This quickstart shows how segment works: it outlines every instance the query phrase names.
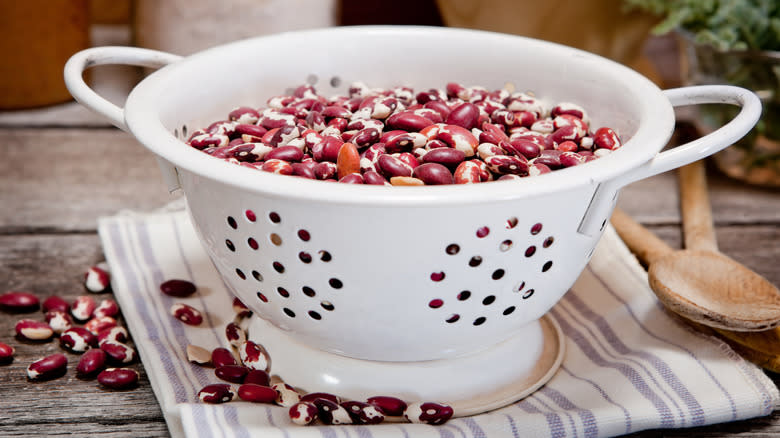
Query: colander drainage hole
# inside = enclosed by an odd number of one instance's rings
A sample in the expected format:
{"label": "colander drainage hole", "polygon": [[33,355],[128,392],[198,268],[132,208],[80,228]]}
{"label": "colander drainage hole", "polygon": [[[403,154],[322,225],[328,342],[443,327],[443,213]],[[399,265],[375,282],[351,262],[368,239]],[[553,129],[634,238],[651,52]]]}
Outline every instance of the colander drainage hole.
{"label": "colander drainage hole", "polygon": [[340,289],[344,286],[343,285],[342,281],[336,278],[333,278],[329,279],[329,284],[332,288],[336,289]]}
{"label": "colander drainage hole", "polygon": [[283,265],[279,262],[274,261],[272,265],[275,271],[276,270],[279,274],[284,273],[285,269]]}
{"label": "colander drainage hole", "polygon": [[505,270],[503,269],[496,269],[492,274],[492,278],[493,280],[497,280],[501,279],[504,275],[505,274]]}
{"label": "colander drainage hole", "polygon": [[522,295],[522,299],[527,299],[531,297],[534,294],[535,290],[533,289],[529,289]]}
{"label": "colander drainage hole", "polygon": [[270,241],[276,246],[281,246],[282,244],[282,239],[278,234],[274,233],[273,233],[271,234],[270,235]]}
{"label": "colander drainage hole", "polygon": [[302,289],[303,294],[309,297],[313,297],[317,294],[316,293],[312,288],[307,286],[303,286]]}
{"label": "colander drainage hole", "polygon": [[488,305],[493,304],[491,303],[495,302],[496,297],[493,295],[489,295],[483,299],[482,304],[487,306]]}
{"label": "colander drainage hole", "polygon": [[339,86],[341,83],[341,79],[337,76],[335,76],[331,78],[329,82],[331,86],[331,87],[335,88]]}
{"label": "colander drainage hole", "polygon": [[237,223],[235,219],[231,216],[228,216],[227,218],[227,222],[230,227],[234,229],[237,229]]}
{"label": "colander drainage hole", "polygon": [[490,231],[489,227],[485,226],[479,228],[476,232],[476,236],[479,238],[483,238],[487,237],[490,232]]}
{"label": "colander drainage hole", "polygon": [[512,229],[517,226],[518,222],[518,221],[517,217],[512,217],[507,220],[507,224],[506,228],[508,229]]}
{"label": "colander drainage hole", "polygon": [[275,212],[270,212],[269,215],[269,219],[272,223],[276,223],[277,224],[281,222],[281,218],[279,214]]}
{"label": "colander drainage hole", "polygon": [[445,277],[445,273],[443,272],[433,272],[435,273],[431,273],[430,276],[431,280],[435,282],[439,282],[443,280]]}
{"label": "colander drainage hole", "polygon": [[311,263],[312,259],[312,255],[307,252],[303,251],[301,251],[298,256],[301,261],[306,264]]}
{"label": "colander drainage hole", "polygon": [[317,320],[321,320],[322,317],[318,312],[314,311],[309,311],[308,314],[312,319]]}
{"label": "colander drainage hole", "polygon": [[553,236],[549,236],[544,240],[543,245],[544,248],[548,248],[552,245],[554,241],[554,237]]}
{"label": "colander drainage hole", "polygon": [[322,301],[320,304],[322,308],[328,311],[333,311],[335,307],[334,306],[331,302],[327,301]]}
{"label": "colander drainage hole", "polygon": [[434,309],[442,307],[444,303],[443,300],[439,299],[434,299],[429,302],[429,307]]}
{"label": "colander drainage hole", "polygon": [[254,270],[251,273],[255,280],[259,281],[257,282],[261,282],[263,281],[263,277],[262,276],[258,271]]}
{"label": "colander drainage hole", "polygon": [[288,291],[285,288],[281,287],[277,287],[277,291],[279,295],[285,298],[288,298],[290,295]]}
{"label": "colander drainage hole", "polygon": [[540,233],[542,229],[542,224],[540,223],[535,223],[531,228],[530,232],[532,235],[536,235]]}
{"label": "colander drainage hole", "polygon": [[257,295],[260,300],[265,303],[269,302],[268,301],[268,298],[261,292],[257,292]]}
{"label": "colander drainage hole", "polygon": [[548,261],[543,265],[542,270],[542,272],[546,272],[552,267],[553,263],[552,261]]}
{"label": "colander drainage hole", "polygon": [[482,325],[486,320],[486,318],[484,317],[478,317],[478,318],[474,320],[473,325],[476,326]]}
{"label": "colander drainage hole", "polygon": [[249,220],[250,222],[254,222],[256,221],[256,217],[255,213],[251,210],[247,209],[245,212],[245,215],[248,221]]}
{"label": "colander drainage hole", "polygon": [[515,287],[515,292],[519,292],[522,291],[525,286],[525,282],[523,281],[521,281],[519,285]]}
{"label": "colander drainage hole", "polygon": [[225,243],[227,248],[232,252],[235,252],[235,247],[232,241],[228,239],[226,239]]}
{"label": "colander drainage hole", "polygon": [[332,260],[332,256],[331,255],[328,251],[322,250],[320,251],[319,252],[321,261],[326,262],[328,262]]}
{"label": "colander drainage hole", "polygon": [[515,311],[515,306],[511,306],[507,308],[501,313],[505,316],[509,315]]}
{"label": "colander drainage hole", "polygon": [[289,317],[293,318],[296,316],[294,312],[290,309],[285,307],[284,309],[283,307],[283,312],[289,316]]}
{"label": "colander drainage hole", "polygon": [[446,321],[448,323],[453,323],[457,322],[460,318],[460,315],[456,314],[452,314]]}
{"label": "colander drainage hole", "polygon": [[460,301],[464,301],[470,298],[471,294],[471,292],[467,290],[464,290],[457,295],[457,299]]}
{"label": "colander drainage hole", "polygon": [[512,240],[506,239],[508,240],[504,240],[500,245],[499,248],[501,252],[505,252],[509,250],[513,245],[513,244]]}
{"label": "colander drainage hole", "polygon": [[184,138],[187,138],[188,130],[187,125],[182,125],[181,131]]}
{"label": "colander drainage hole", "polygon": [[526,257],[530,257],[534,255],[536,251],[536,246],[532,245],[526,249],[525,254]]}
{"label": "colander drainage hole", "polygon": [[297,234],[300,239],[305,242],[310,240],[310,234],[307,230],[303,229],[299,229],[301,230],[298,230]]}
{"label": "colander drainage hole", "polygon": [[474,267],[475,267],[479,266],[482,262],[482,258],[479,256],[473,256],[469,261],[469,266]]}
{"label": "colander drainage hole", "polygon": [[460,250],[460,246],[454,243],[447,246],[445,252],[449,255],[457,255]]}
{"label": "colander drainage hole", "polygon": [[251,238],[248,238],[247,242],[251,249],[256,250],[259,248],[259,244],[258,243],[255,239],[250,237]]}
{"label": "colander drainage hole", "polygon": [[243,272],[243,271],[237,268],[236,269],[235,271],[236,273],[240,279],[244,280],[246,279],[246,275]]}

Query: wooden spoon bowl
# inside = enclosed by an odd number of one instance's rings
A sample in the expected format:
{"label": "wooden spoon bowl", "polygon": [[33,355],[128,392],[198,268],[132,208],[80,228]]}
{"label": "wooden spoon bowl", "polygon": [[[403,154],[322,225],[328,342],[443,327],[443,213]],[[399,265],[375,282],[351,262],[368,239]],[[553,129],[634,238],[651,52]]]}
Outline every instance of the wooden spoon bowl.
{"label": "wooden spoon bowl", "polygon": [[780,324],[780,294],[775,286],[761,276],[725,255],[704,250],[680,250],[671,251],[651,263],[648,272],[649,284],[660,300],[671,310],[688,318],[712,327],[733,330],[758,331],[769,329]]}

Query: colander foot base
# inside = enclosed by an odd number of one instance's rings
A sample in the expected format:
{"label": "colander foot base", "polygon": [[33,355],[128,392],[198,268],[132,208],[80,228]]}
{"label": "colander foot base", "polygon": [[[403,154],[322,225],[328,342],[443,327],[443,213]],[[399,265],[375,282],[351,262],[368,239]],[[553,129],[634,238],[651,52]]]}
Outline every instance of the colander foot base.
{"label": "colander foot base", "polygon": [[434,401],[452,406],[456,416],[468,416],[502,407],[528,396],[547,382],[559,368],[564,355],[564,345],[561,331],[557,323],[547,315],[540,320],[530,323],[512,338],[474,354],[439,360],[415,362],[382,362],[350,358],[306,346],[264,320],[254,317],[249,327],[249,338],[265,347],[272,359],[272,372],[291,385],[309,392],[326,392],[338,395],[345,399],[360,400],[379,395],[394,396],[407,401]]}

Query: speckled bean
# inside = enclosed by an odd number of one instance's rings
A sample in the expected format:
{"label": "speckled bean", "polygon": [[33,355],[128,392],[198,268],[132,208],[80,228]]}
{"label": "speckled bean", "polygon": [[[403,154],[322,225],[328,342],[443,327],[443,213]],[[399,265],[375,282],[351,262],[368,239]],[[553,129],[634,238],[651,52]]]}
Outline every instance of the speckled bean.
{"label": "speckled bean", "polygon": [[244,366],[238,365],[226,365],[215,368],[215,375],[222,380],[232,383],[243,383],[244,380],[249,371],[249,369]]}
{"label": "speckled bean", "polygon": [[108,271],[97,266],[93,266],[88,269],[84,275],[84,285],[86,290],[92,293],[103,293],[110,289],[110,275]]}
{"label": "speckled bean", "polygon": [[11,346],[7,344],[0,342],[0,364],[7,364],[12,362],[14,357],[15,349]]}
{"label": "speckled bean", "polygon": [[413,172],[413,176],[423,181],[427,185],[441,185],[452,184],[454,183],[452,174],[448,168],[438,163],[425,163],[415,168]]}
{"label": "speckled bean", "polygon": [[452,408],[448,406],[430,402],[425,402],[423,403],[413,403],[408,406],[404,412],[404,418],[413,423],[421,423],[433,425],[440,425],[446,423],[452,416],[454,412]]}
{"label": "speckled bean", "polygon": [[60,336],[60,345],[67,350],[78,353],[86,351],[90,347],[94,347],[98,344],[96,336],[83,327],[71,327],[63,332]]}
{"label": "speckled bean", "polygon": [[126,368],[109,368],[100,372],[97,377],[98,382],[103,386],[112,389],[120,390],[133,388],[138,384],[139,376],[138,372],[132,369]]}
{"label": "speckled bean", "polygon": [[239,346],[238,350],[241,360],[246,367],[251,369],[262,370],[269,372],[271,367],[271,359],[268,353],[263,346],[252,341],[248,340]]}
{"label": "speckled bean", "polygon": [[29,312],[37,310],[41,304],[39,300],[33,293],[22,291],[9,291],[0,295],[0,308],[7,311],[19,313]]}
{"label": "speckled bean", "polygon": [[215,404],[223,403],[231,401],[236,397],[236,389],[231,384],[211,384],[201,389],[198,393],[198,397],[201,402]]}
{"label": "speckled bean", "polygon": [[58,296],[50,296],[45,299],[41,304],[42,309],[44,313],[52,311],[58,311],[66,313],[70,313],[70,305],[67,301],[62,298]]}
{"label": "speckled bean", "polygon": [[15,324],[15,331],[17,336],[23,339],[37,341],[50,339],[54,334],[54,332],[50,326],[45,322],[28,319],[22,319]]}
{"label": "speckled bean", "polygon": [[27,375],[30,380],[47,380],[59,377],[65,374],[67,367],[67,357],[63,354],[57,353],[32,362],[27,368]]}
{"label": "speckled bean", "polygon": [[98,348],[91,348],[82,355],[76,367],[77,373],[81,376],[89,376],[99,372],[105,367],[107,357],[105,352]]}

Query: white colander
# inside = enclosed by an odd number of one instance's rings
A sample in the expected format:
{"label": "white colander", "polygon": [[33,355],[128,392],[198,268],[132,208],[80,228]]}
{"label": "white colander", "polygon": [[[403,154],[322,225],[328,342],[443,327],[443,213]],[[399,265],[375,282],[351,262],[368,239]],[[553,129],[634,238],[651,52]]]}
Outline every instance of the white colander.
{"label": "white colander", "polygon": [[[543,342],[537,321],[561,298],[585,267],[612,211],[618,191],[623,185],[709,156],[742,137],[756,122],[760,113],[759,99],[749,91],[727,86],[694,87],[663,91],[634,71],[593,54],[537,40],[480,31],[414,27],[351,27],[288,33],[246,40],[211,49],[185,58],[139,48],[101,47],[77,53],[67,64],[64,78],[77,101],[109,118],[117,126],[128,131],[158,157],[171,190],[181,187],[201,240],[229,288],[268,323],[308,347],[367,362],[413,364],[420,361],[448,363],[520,339],[533,363]],[[596,161],[536,177],[466,186],[392,187],[332,184],[256,171],[215,159],[182,143],[190,132],[224,118],[236,105],[262,106],[268,98],[304,82],[313,83],[321,95],[344,94],[352,81],[363,81],[371,87],[411,86],[418,90],[442,86],[449,81],[498,89],[509,83],[551,102],[572,101],[588,109],[594,127],[614,127],[625,143],[621,149]],[[741,105],[743,110],[732,122],[706,137],[661,153],[675,126],[673,106],[719,102]],[[85,67],[113,63],[161,67],[133,89],[123,110],[96,95],[81,79]]]}

